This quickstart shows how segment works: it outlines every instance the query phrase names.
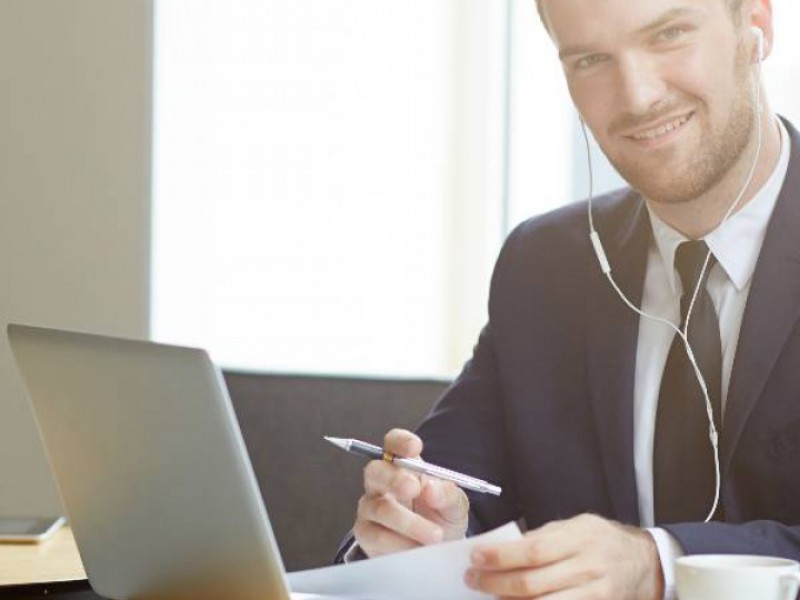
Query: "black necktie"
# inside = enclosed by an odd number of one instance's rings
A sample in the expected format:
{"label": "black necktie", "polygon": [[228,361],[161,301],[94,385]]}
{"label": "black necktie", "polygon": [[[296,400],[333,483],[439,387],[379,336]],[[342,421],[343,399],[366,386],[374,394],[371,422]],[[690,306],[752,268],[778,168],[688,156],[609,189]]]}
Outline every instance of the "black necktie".
{"label": "black necktie", "polygon": [[[655,522],[658,524],[704,520],[713,504],[716,479],[713,452],[709,438],[709,426],[704,397],[681,338],[676,334],[670,348],[662,379],[656,418],[653,461]],[[706,289],[707,276],[716,261],[712,255],[690,316],[688,332],[688,339],[706,383],[713,408],[715,424],[718,430],[721,419],[721,345],[718,321],[714,306]],[[704,241],[683,242],[677,249],[675,262],[683,287],[681,302],[681,329],[683,329],[688,309],[708,253],[708,247]]]}

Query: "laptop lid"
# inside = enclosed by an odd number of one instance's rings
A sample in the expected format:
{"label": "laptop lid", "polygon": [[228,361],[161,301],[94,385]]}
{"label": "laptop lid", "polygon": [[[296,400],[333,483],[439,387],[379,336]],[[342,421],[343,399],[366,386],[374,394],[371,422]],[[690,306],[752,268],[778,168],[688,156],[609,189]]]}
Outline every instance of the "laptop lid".
{"label": "laptop lid", "polygon": [[11,349],[28,390],[38,428],[91,585],[98,594],[116,600],[136,598],[225,598],[289,600],[289,594],[280,555],[221,373],[203,350],[11,324],[7,329]]}

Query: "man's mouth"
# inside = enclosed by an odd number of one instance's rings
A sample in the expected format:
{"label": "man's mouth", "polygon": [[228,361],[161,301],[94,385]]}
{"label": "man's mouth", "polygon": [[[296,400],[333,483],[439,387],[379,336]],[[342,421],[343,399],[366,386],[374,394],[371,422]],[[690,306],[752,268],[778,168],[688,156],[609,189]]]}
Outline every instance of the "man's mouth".
{"label": "man's mouth", "polygon": [[675,118],[656,126],[627,135],[626,137],[638,142],[650,142],[659,140],[680,129],[691,119],[693,113],[692,113]]}

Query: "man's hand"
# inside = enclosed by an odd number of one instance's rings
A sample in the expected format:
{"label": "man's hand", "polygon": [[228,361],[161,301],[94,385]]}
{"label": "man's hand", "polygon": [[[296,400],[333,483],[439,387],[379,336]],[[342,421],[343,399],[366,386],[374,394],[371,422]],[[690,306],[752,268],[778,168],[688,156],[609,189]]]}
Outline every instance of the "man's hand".
{"label": "man's hand", "polygon": [[[382,460],[368,462],[364,472],[365,493],[359,501],[357,516],[353,529],[354,534],[362,550],[370,557],[464,537],[468,522],[469,502],[464,492],[452,483],[417,474]],[[408,431],[396,429],[385,435],[384,450],[400,457],[419,458],[424,446],[419,437]]]}
{"label": "man's hand", "polygon": [[657,548],[651,536],[643,530],[586,514],[564,521],[553,522],[528,533],[519,541],[476,548],[472,554],[472,565],[465,575],[465,580],[470,587],[503,598],[540,598],[564,600],[590,599],[595,600],[662,600],[664,592],[663,576]]}

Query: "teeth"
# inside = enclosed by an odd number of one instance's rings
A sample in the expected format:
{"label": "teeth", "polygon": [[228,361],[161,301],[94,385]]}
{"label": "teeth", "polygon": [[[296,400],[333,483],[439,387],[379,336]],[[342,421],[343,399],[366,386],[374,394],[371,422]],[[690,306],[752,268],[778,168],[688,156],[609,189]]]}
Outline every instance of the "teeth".
{"label": "teeth", "polygon": [[663,125],[655,129],[632,135],[633,139],[640,141],[651,141],[663,136],[677,129],[686,123],[688,119],[687,117],[683,117],[672,122]]}

